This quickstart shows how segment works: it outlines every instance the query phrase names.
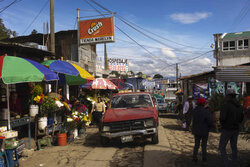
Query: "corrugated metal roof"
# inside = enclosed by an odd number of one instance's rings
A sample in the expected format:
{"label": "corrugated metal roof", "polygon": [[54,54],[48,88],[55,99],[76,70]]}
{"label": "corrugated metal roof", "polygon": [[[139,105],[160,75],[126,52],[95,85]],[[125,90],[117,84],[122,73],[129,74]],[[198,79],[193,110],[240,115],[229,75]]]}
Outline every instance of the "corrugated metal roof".
{"label": "corrugated metal roof", "polygon": [[222,36],[223,39],[232,38],[246,37],[250,37],[250,31],[245,31],[247,32],[241,32],[231,33],[227,33],[223,38]]}
{"label": "corrugated metal roof", "polygon": [[209,72],[205,72],[191,75],[187,76],[184,76],[180,78],[180,80],[193,78],[196,77],[198,77],[209,74],[211,74],[215,71],[207,71]]}
{"label": "corrugated metal roof", "polygon": [[231,66],[229,67],[218,67],[215,69],[216,73],[216,79],[221,81],[232,82],[250,82],[250,66]]}

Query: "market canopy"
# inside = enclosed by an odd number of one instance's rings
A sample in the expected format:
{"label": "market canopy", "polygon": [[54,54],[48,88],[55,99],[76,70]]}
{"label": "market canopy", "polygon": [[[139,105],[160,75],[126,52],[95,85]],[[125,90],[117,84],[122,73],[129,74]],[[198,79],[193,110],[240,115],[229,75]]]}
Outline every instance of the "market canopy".
{"label": "market canopy", "polygon": [[25,82],[40,82],[44,80],[44,79],[48,81],[54,80],[58,80],[58,74],[54,73],[42,65],[36,62],[31,60],[18,57],[8,56],[6,54],[2,56],[0,56],[0,78],[7,86],[6,85],[7,98],[8,118],[8,127],[9,131],[11,129],[10,124],[10,118],[9,97],[9,93],[8,84],[22,83]]}
{"label": "market canopy", "polygon": [[88,81],[85,85],[81,85],[81,88],[94,89],[118,89],[118,88],[115,84],[108,80],[103,78],[96,78],[96,79],[92,81]]}
{"label": "market canopy", "polygon": [[75,76],[79,75],[79,71],[71,64],[65,61],[55,60],[47,60],[41,63],[41,64],[47,67],[54,72],[59,73],[61,73]]}
{"label": "market canopy", "polygon": [[[55,72],[63,74],[65,74],[65,80],[68,85],[81,85],[86,83],[88,79],[89,80],[94,80],[95,78],[89,73],[81,67],[73,63],[68,62],[64,61],[56,60],[48,60],[41,63],[42,64],[46,66]],[[61,77],[59,78],[64,80],[62,76],[60,75]]]}
{"label": "market canopy", "polygon": [[59,79],[58,75],[40,64],[39,63],[32,60],[22,58],[18,57],[3,55],[4,56],[0,56],[0,77],[5,84],[10,84],[28,82],[39,82],[43,81],[43,79],[47,81],[57,80]]}

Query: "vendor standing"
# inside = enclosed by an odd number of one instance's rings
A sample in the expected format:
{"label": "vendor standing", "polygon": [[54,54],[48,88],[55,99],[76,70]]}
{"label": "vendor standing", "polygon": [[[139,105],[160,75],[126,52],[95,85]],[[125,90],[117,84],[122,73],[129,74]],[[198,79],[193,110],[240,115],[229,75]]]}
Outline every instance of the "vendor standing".
{"label": "vendor standing", "polygon": [[100,121],[100,119],[105,112],[105,105],[102,101],[101,97],[98,97],[97,100],[98,101],[94,104],[93,111],[94,109],[93,114],[93,119],[95,123],[99,123]]}
{"label": "vendor standing", "polygon": [[21,117],[22,112],[21,103],[19,97],[18,99],[18,94],[15,92],[11,92],[10,96],[10,100],[9,107],[10,105],[11,116],[15,116],[20,115]]}

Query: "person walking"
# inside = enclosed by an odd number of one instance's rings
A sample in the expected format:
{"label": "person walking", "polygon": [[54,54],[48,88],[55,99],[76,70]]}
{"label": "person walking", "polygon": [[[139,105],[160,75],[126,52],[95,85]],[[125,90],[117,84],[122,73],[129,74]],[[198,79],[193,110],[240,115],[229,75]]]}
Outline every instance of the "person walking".
{"label": "person walking", "polygon": [[221,129],[221,133],[219,145],[219,148],[223,162],[225,167],[227,167],[230,165],[226,151],[226,147],[229,140],[230,140],[230,143],[232,151],[232,163],[233,167],[237,167],[237,151],[238,153],[237,146],[237,142],[239,131],[239,126],[240,124],[243,120],[243,108],[237,100],[236,98],[236,94],[234,89],[228,89],[226,92],[226,100],[224,104],[221,109],[220,116],[219,121],[220,119]]}
{"label": "person walking", "polygon": [[185,103],[183,109],[183,113],[186,123],[186,130],[191,131],[190,124],[191,126],[192,117],[192,113],[196,106],[195,102],[193,100],[192,96],[189,96],[187,101]]}
{"label": "person walking", "polygon": [[193,153],[193,161],[196,162],[198,161],[197,154],[200,146],[200,142],[201,142],[202,152],[202,159],[203,163],[206,163],[207,159],[207,143],[209,132],[209,128],[212,126],[213,122],[211,114],[205,108],[206,100],[203,98],[199,98],[197,101],[197,105],[198,105],[194,110],[192,114],[193,117],[192,132],[194,135],[195,143]]}
{"label": "person walking", "polygon": [[105,112],[105,105],[102,101],[101,97],[98,97],[97,100],[98,101],[94,104],[93,109],[94,110],[93,113],[93,119],[96,124],[98,124],[100,121],[100,119]]}

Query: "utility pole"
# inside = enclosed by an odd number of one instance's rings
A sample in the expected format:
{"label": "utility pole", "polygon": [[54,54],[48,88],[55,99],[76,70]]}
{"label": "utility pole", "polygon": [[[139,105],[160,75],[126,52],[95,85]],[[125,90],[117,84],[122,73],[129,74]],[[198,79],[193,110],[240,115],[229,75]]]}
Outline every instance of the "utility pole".
{"label": "utility pole", "polygon": [[79,53],[80,41],[80,30],[79,25],[80,19],[79,8],[77,8],[77,49],[78,60],[79,62],[79,57],[80,57],[79,55],[80,51]]}
{"label": "utility pole", "polygon": [[104,61],[105,65],[104,63],[105,70],[108,70],[108,61],[107,52],[106,43],[104,43],[104,59],[105,63]]}
{"label": "utility pole", "polygon": [[215,46],[214,55],[216,59],[216,67],[220,66],[219,65],[219,52],[218,48],[219,50],[218,44],[219,46],[219,36],[222,34],[214,34],[214,38]]}
{"label": "utility pole", "polygon": [[53,54],[55,54],[55,40],[54,25],[54,0],[50,0],[50,40],[51,38],[50,43],[51,41],[50,45],[51,47],[50,49]]}
{"label": "utility pole", "polygon": [[179,86],[178,83],[179,85],[178,80],[178,63],[176,63],[176,78],[177,90]]}

